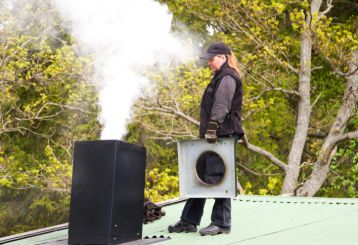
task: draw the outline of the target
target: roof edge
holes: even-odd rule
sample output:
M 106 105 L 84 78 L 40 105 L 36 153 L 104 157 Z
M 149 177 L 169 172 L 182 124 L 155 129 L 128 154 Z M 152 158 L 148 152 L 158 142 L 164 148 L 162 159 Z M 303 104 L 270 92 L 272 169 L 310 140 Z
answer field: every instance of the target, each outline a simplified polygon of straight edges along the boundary
M 0 238 L 0 244 L 6 243 L 8 242 L 12 242 L 24 239 L 29 238 L 40 235 L 57 231 L 61 230 L 68 229 L 68 223 L 63 223 L 65 224 L 61 224 L 49 227 L 42 228 L 30 231 L 4 237 Z M 156 204 L 162 207 L 166 206 L 185 201 L 188 198 L 174 198 L 172 199 L 166 200 L 161 202 L 157 202 Z
M 66 223 L 62 224 L 53 226 L 30 231 L 13 235 L 0 238 L 0 244 L 6 243 L 8 242 L 12 242 L 28 238 L 40 235 L 57 231 L 63 230 L 68 228 L 68 223 Z
M 166 206 L 177 203 L 182 202 L 187 200 L 189 198 L 184 198 L 179 197 L 175 198 L 159 202 L 155 203 L 156 204 L 163 207 Z

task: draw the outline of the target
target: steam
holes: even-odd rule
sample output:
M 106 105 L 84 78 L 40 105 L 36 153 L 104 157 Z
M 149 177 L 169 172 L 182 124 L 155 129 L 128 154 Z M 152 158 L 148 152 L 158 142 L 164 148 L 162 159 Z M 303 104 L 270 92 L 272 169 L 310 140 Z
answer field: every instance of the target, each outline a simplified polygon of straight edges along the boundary
M 80 42 L 94 52 L 96 74 L 99 79 L 95 83 L 99 90 L 99 102 L 101 109 L 99 120 L 103 127 L 101 139 L 120 139 L 126 131 L 126 122 L 130 115 L 130 108 L 141 87 L 150 82 L 137 72 L 138 67 L 144 67 L 156 64 L 164 64 L 174 59 L 182 62 L 191 56 L 190 51 L 183 47 L 182 42 L 171 33 L 172 16 L 167 7 L 151 0 L 53 0 L 63 17 L 72 23 L 73 34 Z

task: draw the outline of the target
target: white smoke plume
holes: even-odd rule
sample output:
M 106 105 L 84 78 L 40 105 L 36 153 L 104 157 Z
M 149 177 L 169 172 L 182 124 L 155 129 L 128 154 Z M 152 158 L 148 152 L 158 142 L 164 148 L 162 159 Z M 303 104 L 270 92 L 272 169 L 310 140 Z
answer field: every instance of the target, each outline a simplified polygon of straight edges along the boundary
M 184 61 L 191 56 L 190 51 L 182 46 L 182 42 L 175 38 L 171 30 L 172 16 L 167 7 L 152 0 L 53 0 L 65 20 L 69 20 L 72 24 L 73 35 L 77 38 L 79 42 L 91 49 L 95 55 L 95 67 L 97 75 L 101 80 L 95 82 L 99 90 L 99 101 L 101 109 L 99 120 L 103 127 L 101 139 L 120 139 L 126 131 L 126 122 L 130 115 L 131 104 L 140 90 L 140 87 L 148 83 L 147 79 L 136 72 L 137 68 L 150 66 L 156 63 L 162 64 L 174 58 L 180 61 Z

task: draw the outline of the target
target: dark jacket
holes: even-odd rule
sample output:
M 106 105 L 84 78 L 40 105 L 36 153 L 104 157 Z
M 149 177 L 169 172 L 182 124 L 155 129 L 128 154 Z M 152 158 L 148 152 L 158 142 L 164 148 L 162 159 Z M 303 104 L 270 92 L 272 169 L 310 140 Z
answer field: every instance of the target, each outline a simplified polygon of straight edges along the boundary
M 219 127 L 216 134 L 220 137 L 227 136 L 242 137 L 244 133 L 240 123 L 242 112 L 242 84 L 238 75 L 235 70 L 229 67 L 227 63 L 224 63 L 220 69 L 216 71 L 211 81 L 205 90 L 201 101 L 200 120 L 200 137 L 204 137 L 209 121 L 213 120 L 219 122 Z M 233 78 L 236 86 L 231 100 L 231 104 L 220 103 L 219 99 L 225 99 L 221 95 L 230 93 L 224 89 L 229 89 L 231 86 L 219 86 L 225 76 L 229 76 Z M 221 111 L 224 112 L 222 119 L 216 115 Z

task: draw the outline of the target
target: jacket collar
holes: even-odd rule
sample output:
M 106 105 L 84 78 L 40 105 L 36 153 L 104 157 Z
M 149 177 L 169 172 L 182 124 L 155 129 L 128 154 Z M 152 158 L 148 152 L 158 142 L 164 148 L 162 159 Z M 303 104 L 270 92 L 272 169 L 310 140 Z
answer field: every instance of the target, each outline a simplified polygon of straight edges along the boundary
M 224 63 L 223 64 L 220 68 L 220 69 L 215 72 L 213 78 L 214 79 L 216 79 L 220 74 L 220 72 L 221 74 L 223 70 L 228 67 L 228 61 L 227 61 Z

